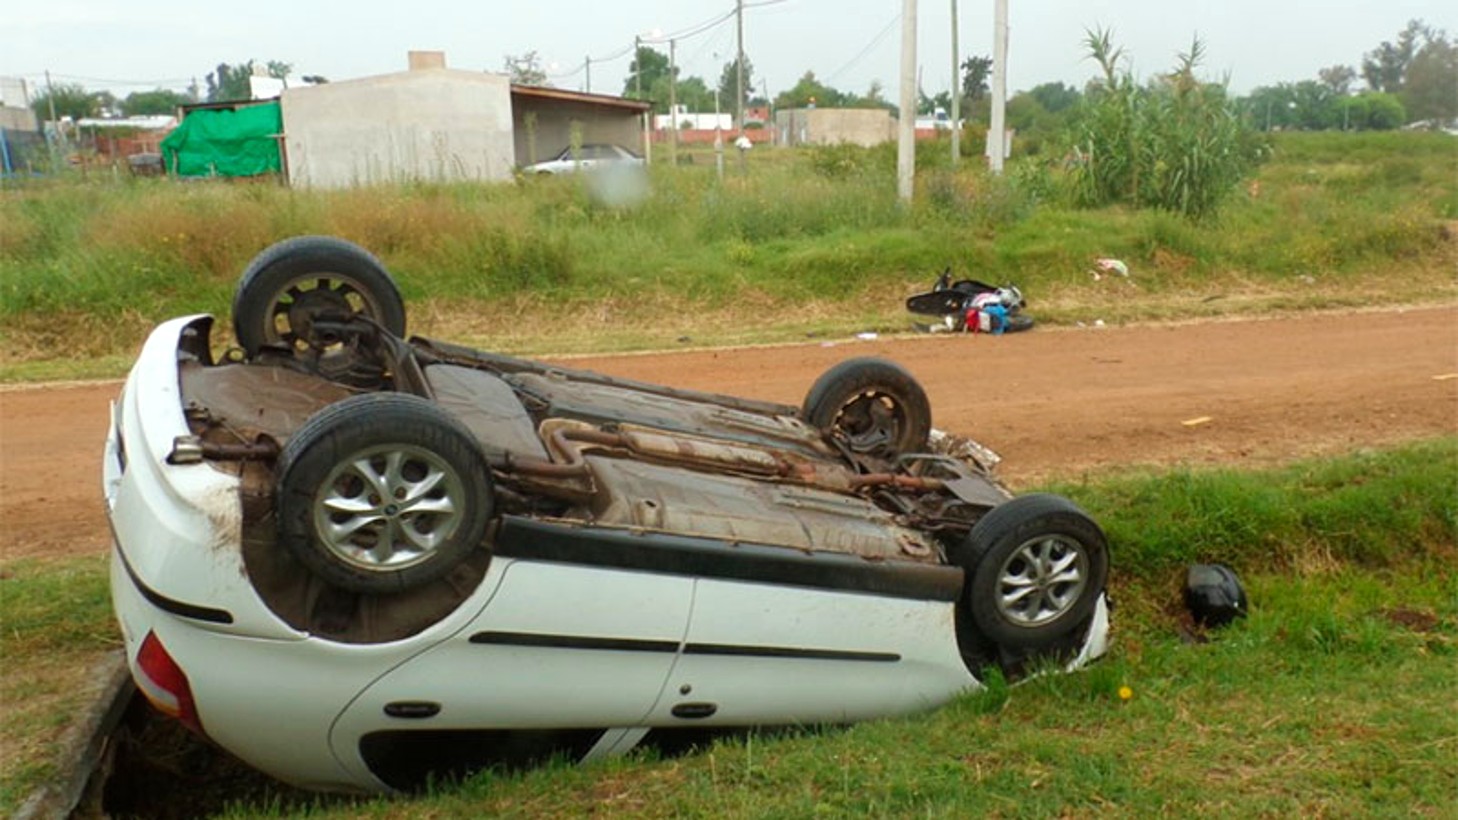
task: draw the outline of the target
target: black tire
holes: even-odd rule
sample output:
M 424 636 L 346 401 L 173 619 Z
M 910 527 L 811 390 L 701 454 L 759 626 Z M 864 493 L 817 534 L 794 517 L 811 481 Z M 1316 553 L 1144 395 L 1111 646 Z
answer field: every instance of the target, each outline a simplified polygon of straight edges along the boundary
M 323 314 L 366 314 L 395 336 L 405 335 L 405 308 L 397 286 L 383 264 L 368 251 L 342 239 L 323 236 L 301 236 L 279 242 L 264 250 L 250 262 L 240 279 L 233 303 L 233 324 L 238 343 L 252 357 L 264 344 L 282 344 L 298 351 L 312 348 L 323 351 L 333 341 L 313 332 L 312 320 Z
M 471 433 L 461 423 L 427 400 L 403 393 L 371 393 L 354 396 L 329 406 L 308 419 L 286 443 L 277 462 L 278 541 L 324 582 L 351 592 L 371 594 L 398 592 L 442 578 L 481 545 L 493 508 L 492 486 L 486 464 Z
M 828 370 L 812 385 L 804 401 L 801 416 L 804 421 L 828 434 L 842 437 L 852 451 L 889 458 L 926 450 L 931 424 L 930 405 L 924 390 L 910 373 L 895 363 L 879 358 L 857 358 L 842 362 Z
M 1069 500 L 1057 495 L 1037 494 L 1015 498 L 993 509 L 974 525 L 966 540 L 952 557 L 967 573 L 965 604 L 978 631 L 998 644 L 1011 649 L 1039 649 L 1059 642 L 1084 624 L 1094 610 L 1107 578 L 1108 551 L 1106 538 L 1096 522 Z
M 1007 333 L 1019 332 L 1031 329 L 1035 323 L 1032 317 L 1021 314 L 1014 314 L 1007 317 L 1007 321 L 1004 330 Z

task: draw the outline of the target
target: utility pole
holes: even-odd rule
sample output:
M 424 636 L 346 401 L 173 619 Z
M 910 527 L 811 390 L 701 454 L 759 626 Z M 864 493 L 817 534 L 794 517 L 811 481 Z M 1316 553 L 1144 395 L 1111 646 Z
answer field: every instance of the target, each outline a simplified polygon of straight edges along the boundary
M 676 109 L 676 40 L 670 38 L 670 105 L 669 116 L 670 138 L 670 161 L 672 166 L 677 167 L 677 147 L 678 141 L 677 137 L 678 125 Z
M 55 129 L 55 142 L 60 142 L 61 138 L 61 121 L 55 118 L 55 88 L 51 84 L 51 69 L 45 70 L 45 102 L 51 106 L 51 127 Z
M 721 184 L 724 178 L 723 144 L 721 118 L 720 91 L 716 85 L 715 90 L 715 124 L 716 132 L 714 144 L 717 176 Z
M 744 133 L 744 100 L 745 96 L 744 81 L 743 19 L 743 0 L 736 0 L 737 32 L 737 57 L 736 61 L 737 77 L 737 93 L 736 104 L 738 131 L 741 137 Z
M 902 31 L 898 136 L 898 195 L 905 204 L 910 205 L 914 191 L 916 95 L 916 0 L 902 0 Z
M 590 55 L 585 57 L 584 62 L 586 81 L 586 85 L 585 89 L 586 93 L 591 93 L 591 60 Z
M 994 56 L 990 128 L 988 133 L 987 148 L 991 172 L 999 175 L 1003 169 L 1005 156 L 1007 152 L 1005 117 L 1007 56 L 1008 46 L 1008 0 L 996 0 L 994 34 Z
M 631 64 L 634 75 L 635 91 L 635 98 L 640 101 L 643 99 L 641 85 L 642 72 L 641 59 L 641 35 L 635 35 L 634 42 L 633 60 Z M 641 143 L 640 147 L 646 163 L 651 164 L 651 133 L 648 128 L 651 115 L 651 110 L 641 115 L 640 119 Z
M 958 38 L 958 0 L 951 0 L 951 161 L 953 169 L 958 165 L 960 157 L 960 102 L 961 92 Z
M 771 145 L 776 144 L 776 131 L 774 121 L 774 116 L 773 103 L 768 93 L 767 80 L 761 77 L 762 89 L 762 93 L 765 100 L 766 118 L 765 126 L 770 129 L 771 136 L 770 141 Z

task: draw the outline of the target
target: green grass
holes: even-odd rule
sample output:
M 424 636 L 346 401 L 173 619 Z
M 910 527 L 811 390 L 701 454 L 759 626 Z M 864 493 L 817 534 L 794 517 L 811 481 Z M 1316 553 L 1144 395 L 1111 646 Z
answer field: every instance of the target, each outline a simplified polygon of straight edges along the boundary
M 1344 572 L 1314 580 L 1255 574 L 1247 579 L 1256 604 L 1252 616 L 1202 645 L 1183 643 L 1166 625 L 1122 625 L 1114 657 L 1078 675 L 1047 677 L 960 698 L 941 710 L 917 718 L 720 741 L 701 753 L 667 761 L 643 755 L 581 768 L 560 766 L 513 776 L 487 774 L 419 799 L 319 805 L 311 816 L 435 817 L 600 815 L 665 817 L 974 816 L 1257 816 L 1440 816 L 1450 811 L 1458 779 L 1458 715 L 1451 707 L 1458 638 L 1454 580 L 1410 574 L 1374 578 Z M 1442 625 L 1422 633 L 1394 623 L 1387 613 L 1399 609 L 1432 613 Z M 272 814 L 266 807 L 237 806 L 230 816 Z M 1127 703 L 1117 693 L 1125 685 L 1133 692 Z
M 708 167 L 654 168 L 651 194 L 633 208 L 610 207 L 579 179 L 547 179 L 495 185 L 399 185 L 336 192 L 298 191 L 260 184 L 177 184 L 155 179 L 55 181 L 7 187 L 0 200 L 0 380 L 35 378 L 75 368 L 65 360 L 129 356 L 157 320 L 196 310 L 226 315 L 236 279 L 249 258 L 272 241 L 303 233 L 336 234 L 360 243 L 380 256 L 400 280 L 415 330 L 489 347 L 535 352 L 556 349 L 656 347 L 690 332 L 700 344 L 738 341 L 745 329 L 780 324 L 767 337 L 780 340 L 812 327 L 831 333 L 908 328 L 901 302 L 950 264 L 959 274 L 1020 284 L 1043 323 L 1072 323 L 1090 303 L 1119 320 L 1368 304 L 1376 293 L 1410 302 L 1454 299 L 1455 228 L 1446 223 L 1458 217 L 1458 143 L 1443 134 L 1289 134 L 1216 217 L 1195 223 L 1167 213 L 1122 208 L 1076 209 L 1066 206 L 1062 171 L 1033 159 L 1014 163 L 1006 179 L 928 161 L 920 173 L 915 207 L 902 208 L 895 198 L 892 154 L 880 148 L 756 153 L 748 177 L 732 174 L 720 185 Z M 1094 282 L 1088 270 L 1098 256 L 1124 258 L 1134 273 L 1128 282 Z M 682 318 L 664 333 L 664 315 Z
M 1458 439 L 1450 438 L 1254 472 L 1227 469 L 1126 474 L 1057 483 L 1044 488 L 1070 495 L 1102 522 L 1112 542 L 1115 639 L 1110 656 L 1078 675 L 1045 677 L 961 697 L 945 708 L 910 719 L 726 739 L 684 757 L 662 759 L 644 753 L 585 767 L 553 766 L 518 774 L 485 773 L 422 797 L 357 801 L 292 795 L 258 798 L 256 782 L 198 804 L 238 816 L 309 813 L 314 816 L 718 816 L 927 815 L 936 817 L 1191 814 L 1385 816 L 1450 813 L 1458 786 L 1458 678 Z M 80 687 L 88 659 L 117 644 L 106 602 L 103 561 L 87 557 L 59 563 L 13 562 L 0 569 L 0 655 L 4 668 L 0 811 L 9 811 L 54 769 L 54 742 L 83 698 Z M 1242 574 L 1252 601 L 1250 618 L 1193 644 L 1180 613 L 1179 585 L 1188 562 L 1225 561 Z
M 60 759 L 64 731 L 89 703 L 101 681 L 88 677 L 102 654 L 120 645 L 106 587 L 106 566 L 104 558 L 89 557 L 47 562 L 28 560 L 0 563 L 0 680 L 0 703 L 4 703 L 5 719 L 0 725 L 0 813 L 12 814 L 33 788 L 55 776 Z

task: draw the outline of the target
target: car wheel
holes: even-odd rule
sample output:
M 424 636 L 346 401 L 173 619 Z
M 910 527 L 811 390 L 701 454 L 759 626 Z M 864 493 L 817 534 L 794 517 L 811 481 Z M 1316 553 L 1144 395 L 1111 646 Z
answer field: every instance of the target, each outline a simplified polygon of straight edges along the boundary
M 976 523 L 953 560 L 967 571 L 966 605 L 979 632 L 1002 646 L 1018 649 L 1036 649 L 1054 644 L 1080 626 L 1095 608 L 1107 577 L 1108 554 L 1106 538 L 1096 523 L 1070 500 L 1055 495 L 1037 494 L 1015 498 L 991 510 Z
M 910 373 L 895 363 L 878 358 L 858 358 L 842 362 L 824 373 L 807 392 L 801 415 L 803 420 L 827 433 L 842 438 L 854 452 L 893 458 L 904 453 L 925 451 L 931 427 L 930 405 L 925 392 Z
M 494 502 L 488 470 L 472 435 L 462 424 L 425 399 L 408 394 L 372 393 L 354 396 L 331 405 L 308 419 L 285 444 L 277 464 L 278 533 L 281 544 L 326 583 L 356 593 L 389 593 L 416 587 L 444 576 L 481 545 Z
M 354 244 L 334 237 L 302 236 L 275 243 L 252 260 L 241 277 L 233 303 L 234 330 L 241 347 L 252 357 L 265 344 L 282 344 L 298 352 L 312 348 L 321 352 L 337 342 L 315 329 L 314 322 L 323 316 L 367 315 L 397 337 L 405 333 L 405 309 L 395 282 L 378 258 Z

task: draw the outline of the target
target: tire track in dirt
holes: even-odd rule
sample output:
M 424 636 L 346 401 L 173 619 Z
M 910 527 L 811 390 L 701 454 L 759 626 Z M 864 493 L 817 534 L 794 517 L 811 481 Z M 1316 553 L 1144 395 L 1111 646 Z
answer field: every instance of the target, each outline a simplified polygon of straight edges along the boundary
M 823 370 L 852 356 L 883 356 L 912 370 L 930 394 L 936 427 L 976 438 L 1004 455 L 1003 475 L 1015 486 L 1057 475 L 1072 476 L 1113 466 L 1234 463 L 1259 465 L 1458 432 L 1458 379 L 1434 378 L 1458 372 L 1458 306 L 1385 312 L 1328 313 L 1286 318 L 1118 328 L 1058 329 L 999 337 L 943 336 L 826 342 L 792 346 L 671 352 L 564 360 L 567 364 L 622 377 L 795 404 Z M 110 402 L 119 382 L 12 387 L 0 390 L 0 558 L 96 553 L 105 548 L 108 536 L 100 495 L 100 457 Z M 1183 423 L 1203 416 L 1211 420 L 1191 427 Z

